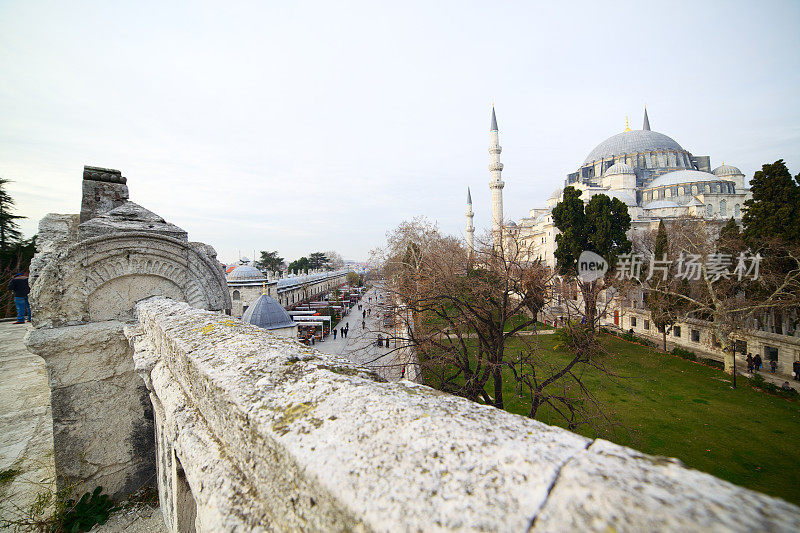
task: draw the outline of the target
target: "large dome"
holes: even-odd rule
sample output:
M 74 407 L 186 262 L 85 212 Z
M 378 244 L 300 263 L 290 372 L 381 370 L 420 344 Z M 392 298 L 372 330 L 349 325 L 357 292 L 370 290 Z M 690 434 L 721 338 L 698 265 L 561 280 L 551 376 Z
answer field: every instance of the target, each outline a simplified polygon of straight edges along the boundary
M 682 147 L 673 139 L 663 134 L 648 130 L 632 130 L 615 135 L 605 140 L 592 150 L 585 160 L 584 165 L 597 161 L 623 155 L 661 150 L 684 151 Z

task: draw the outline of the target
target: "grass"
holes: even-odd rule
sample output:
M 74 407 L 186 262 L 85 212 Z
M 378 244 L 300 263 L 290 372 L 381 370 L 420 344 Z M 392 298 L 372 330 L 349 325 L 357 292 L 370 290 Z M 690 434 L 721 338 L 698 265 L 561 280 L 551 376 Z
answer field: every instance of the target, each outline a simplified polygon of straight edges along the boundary
M 649 454 L 677 457 L 688 466 L 711 474 L 741 486 L 800 504 L 800 445 L 800 401 L 772 396 L 754 388 L 748 380 L 739 378 L 737 390 L 730 389 L 730 377 L 720 370 L 603 334 L 602 341 L 608 352 L 604 357 L 606 366 L 622 378 L 612 379 L 594 370 L 584 374 L 584 382 L 602 404 L 604 412 L 625 428 L 612 428 L 609 433 L 600 435 L 588 425 L 577 431 L 588 437 L 601 437 Z M 516 394 L 512 380 L 507 375 L 504 384 L 505 410 L 524 415 L 528 409 L 527 397 Z M 557 345 L 558 341 L 553 335 L 541 335 L 539 341 L 542 351 L 555 360 L 567 360 L 568 354 Z M 552 425 L 566 425 L 553 412 L 545 409 L 536 418 Z

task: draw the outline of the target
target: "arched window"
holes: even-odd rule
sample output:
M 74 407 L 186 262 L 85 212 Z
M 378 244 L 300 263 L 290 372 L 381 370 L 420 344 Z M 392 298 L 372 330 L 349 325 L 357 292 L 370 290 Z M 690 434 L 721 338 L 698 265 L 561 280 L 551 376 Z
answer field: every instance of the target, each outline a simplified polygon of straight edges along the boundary
M 692 190 L 692 194 L 695 195 L 698 193 L 698 189 L 697 185 L 692 185 L 691 190 Z
M 232 299 L 235 300 L 240 300 L 240 293 L 238 290 L 234 290 L 232 295 Z
M 740 218 L 741 215 L 740 206 L 739 204 L 735 204 L 734 207 L 734 214 L 735 218 Z
M 706 184 L 705 187 L 705 191 L 706 193 L 710 193 L 711 192 L 711 188 L 709 184 Z
M 722 199 L 720 203 L 720 207 L 719 209 L 721 218 L 722 217 L 726 217 L 727 215 L 727 204 L 726 200 Z
M 707 204 L 706 207 L 706 213 L 709 217 L 713 215 L 713 207 L 711 204 Z
M 667 198 L 671 197 L 671 189 L 668 188 L 664 190 L 664 194 L 665 198 Z
M 678 193 L 682 196 L 686 194 L 686 190 L 685 187 L 681 186 L 679 189 Z

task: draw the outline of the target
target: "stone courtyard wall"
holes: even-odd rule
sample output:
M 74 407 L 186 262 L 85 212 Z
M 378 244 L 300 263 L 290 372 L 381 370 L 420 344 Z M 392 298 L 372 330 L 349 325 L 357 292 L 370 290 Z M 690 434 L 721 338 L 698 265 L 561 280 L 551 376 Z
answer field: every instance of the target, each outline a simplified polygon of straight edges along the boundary
M 125 330 L 134 347 L 136 368 L 151 394 L 157 431 L 157 460 L 162 509 L 170 531 L 249 531 L 282 530 L 431 531 L 459 529 L 493 531 L 800 531 L 800 508 L 687 468 L 675 459 L 648 456 L 603 440 L 595 440 L 406 381 L 388 383 L 366 369 L 232 319 L 163 298 L 153 298 L 136 304 L 137 323 Z
M 59 486 L 76 482 L 78 494 L 101 486 L 110 494 L 121 497 L 155 482 L 154 420 L 146 386 L 134 370 L 133 352 L 122 330 L 134 319 L 133 308 L 138 301 L 155 295 L 169 297 L 199 308 L 222 311 L 231 307 L 223 272 L 212 247 L 189 241 L 185 231 L 129 200 L 126 181 L 119 171 L 86 166 L 83 183 L 83 199 L 80 215 L 48 215 L 40 222 L 36 254 L 31 266 L 33 328 L 26 338 L 27 349 L 45 359 L 51 391 L 55 467 Z

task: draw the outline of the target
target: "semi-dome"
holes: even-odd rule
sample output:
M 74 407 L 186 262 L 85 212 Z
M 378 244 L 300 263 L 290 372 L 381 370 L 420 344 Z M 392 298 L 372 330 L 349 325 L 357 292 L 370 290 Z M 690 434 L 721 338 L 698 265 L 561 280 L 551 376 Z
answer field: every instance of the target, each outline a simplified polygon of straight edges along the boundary
M 633 207 L 638 205 L 635 198 L 629 194 L 620 191 L 614 190 L 608 190 L 601 193 L 606 195 L 613 199 L 614 198 L 618 199 L 624 203 L 629 207 Z
M 293 326 L 294 323 L 287 311 L 276 300 L 263 293 L 254 303 L 249 306 L 242 317 L 242 321 L 268 330 Z
M 634 168 L 626 163 L 622 162 L 617 162 L 606 170 L 602 175 L 606 176 L 625 174 L 635 174 Z
M 264 274 L 258 269 L 249 265 L 241 265 L 232 270 L 227 276 L 227 281 L 238 281 L 261 280 L 265 279 Z
M 615 135 L 605 140 L 592 150 L 584 161 L 584 165 L 597 161 L 623 155 L 662 150 L 685 151 L 675 140 L 663 134 L 648 130 L 632 130 Z
M 721 177 L 726 176 L 738 176 L 744 174 L 738 168 L 730 165 L 723 164 L 712 171 L 714 175 Z
M 674 208 L 681 207 L 677 203 L 672 201 L 666 200 L 659 200 L 648 203 L 642 208 L 646 210 L 664 208 Z
M 690 183 L 714 181 L 720 181 L 719 177 L 707 172 L 692 170 L 679 170 L 667 173 L 653 180 L 646 188 L 649 189 L 665 186 L 677 185 Z

